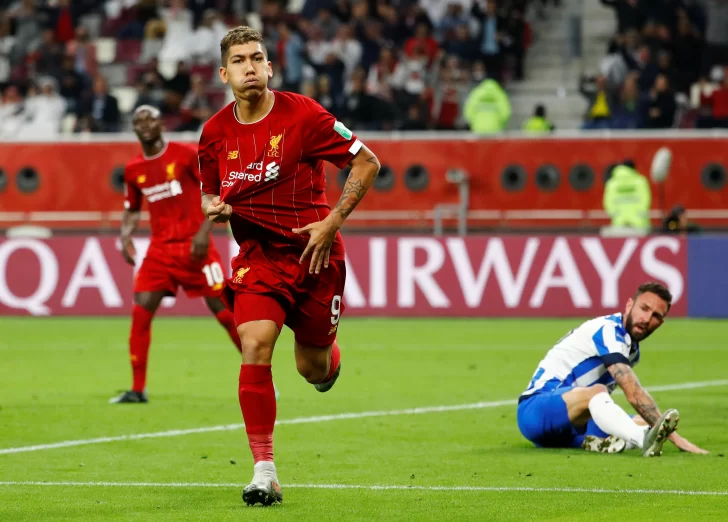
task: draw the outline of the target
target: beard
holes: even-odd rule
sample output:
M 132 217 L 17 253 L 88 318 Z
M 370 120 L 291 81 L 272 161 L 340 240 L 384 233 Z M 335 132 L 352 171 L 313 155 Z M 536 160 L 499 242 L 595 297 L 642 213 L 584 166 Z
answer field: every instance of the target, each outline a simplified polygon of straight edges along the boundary
M 626 321 L 626 330 L 629 334 L 633 340 L 638 342 L 643 340 L 650 336 L 653 332 L 654 328 L 650 329 L 649 323 L 639 323 L 635 325 L 632 315 L 631 310 L 627 316 Z M 635 330 L 635 326 L 638 326 L 642 328 L 642 331 L 638 330 Z

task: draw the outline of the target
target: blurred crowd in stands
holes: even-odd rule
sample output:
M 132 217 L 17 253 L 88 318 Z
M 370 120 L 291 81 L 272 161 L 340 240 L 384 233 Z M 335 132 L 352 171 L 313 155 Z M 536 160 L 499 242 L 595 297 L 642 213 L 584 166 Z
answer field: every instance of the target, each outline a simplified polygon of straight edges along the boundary
M 580 89 L 588 102 L 583 129 L 628 129 L 703 128 L 728 127 L 728 7 L 728 0 L 601 0 L 602 4 L 614 9 L 617 22 L 617 30 L 599 67 L 599 75 L 582 78 Z
M 169 130 L 195 130 L 231 98 L 217 78 L 220 39 L 230 27 L 247 24 L 263 32 L 274 68 L 273 88 L 299 92 L 314 98 L 338 117 L 360 130 L 468 129 L 477 126 L 496 131 L 503 129 L 511 114 L 507 96 L 501 87 L 511 78 L 521 78 L 532 29 L 525 18 L 526 0 L 363 0 L 28 0 L 0 0 L 0 136 L 53 136 L 61 132 L 103 132 L 129 130 L 129 114 L 137 105 L 150 104 L 160 107 Z M 466 110 L 469 93 L 487 78 L 491 81 Z M 488 117 L 488 103 L 496 104 L 495 117 Z

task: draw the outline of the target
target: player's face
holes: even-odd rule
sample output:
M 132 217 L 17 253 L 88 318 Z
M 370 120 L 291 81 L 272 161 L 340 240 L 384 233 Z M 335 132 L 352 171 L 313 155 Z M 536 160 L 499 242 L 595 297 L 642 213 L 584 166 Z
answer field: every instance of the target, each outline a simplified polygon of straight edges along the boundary
M 160 139 L 162 130 L 161 120 L 153 116 L 149 111 L 144 110 L 136 114 L 132 122 L 134 131 L 141 142 L 147 144 L 151 144 Z
M 645 339 L 655 331 L 662 324 L 667 313 L 667 303 L 655 294 L 647 292 L 638 296 L 636 300 L 630 299 L 627 304 L 625 316 L 626 320 L 625 327 L 632 339 L 639 342 Z
M 243 99 L 250 98 L 257 98 L 267 87 L 268 81 L 272 76 L 272 64 L 268 61 L 260 42 L 250 42 L 242 45 L 234 45 L 229 49 L 226 66 L 220 68 L 219 74 L 223 83 L 230 84 L 234 93 Z

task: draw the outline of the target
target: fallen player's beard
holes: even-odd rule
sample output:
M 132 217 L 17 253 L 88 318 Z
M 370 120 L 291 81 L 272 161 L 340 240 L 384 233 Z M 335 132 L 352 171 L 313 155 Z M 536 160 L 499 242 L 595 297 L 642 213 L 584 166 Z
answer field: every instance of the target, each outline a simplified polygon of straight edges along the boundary
M 626 322 L 626 330 L 635 341 L 641 341 L 649 337 L 653 331 L 649 329 L 649 324 L 640 324 L 640 326 L 644 328 L 644 334 L 634 333 L 633 330 L 634 324 L 632 316 L 632 311 L 630 308 L 630 312 L 627 317 Z

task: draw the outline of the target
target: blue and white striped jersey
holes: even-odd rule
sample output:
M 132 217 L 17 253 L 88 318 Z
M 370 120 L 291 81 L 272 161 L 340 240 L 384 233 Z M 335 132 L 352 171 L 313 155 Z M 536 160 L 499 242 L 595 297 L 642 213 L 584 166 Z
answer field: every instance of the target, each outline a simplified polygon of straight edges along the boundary
M 607 370 L 608 366 L 620 362 L 635 366 L 640 358 L 639 343 L 632 341 L 622 322 L 622 314 L 615 314 L 592 319 L 582 324 L 567 334 L 549 351 L 540 363 L 521 399 L 532 395 L 566 387 L 588 387 L 598 383 L 606 385 L 611 393 L 616 387 L 613 377 Z

